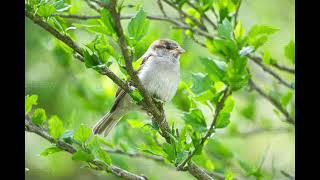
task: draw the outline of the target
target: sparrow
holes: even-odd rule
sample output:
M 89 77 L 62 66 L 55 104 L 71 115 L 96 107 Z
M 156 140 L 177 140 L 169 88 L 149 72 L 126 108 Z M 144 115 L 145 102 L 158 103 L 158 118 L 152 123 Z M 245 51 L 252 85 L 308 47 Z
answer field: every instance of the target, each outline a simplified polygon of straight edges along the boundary
M 142 62 L 137 72 L 137 74 L 143 86 L 150 95 L 157 98 L 163 102 L 169 102 L 174 96 L 177 90 L 178 85 L 180 80 L 180 64 L 179 59 L 181 54 L 186 51 L 176 42 L 172 40 L 168 39 L 160 39 L 155 41 L 150 45 L 148 49 L 142 57 Z M 112 106 L 110 111 L 106 114 L 94 125 L 93 130 L 93 134 L 104 134 L 106 137 L 109 133 L 125 114 L 131 111 L 137 111 L 141 109 L 123 89 L 118 88 L 115 100 Z

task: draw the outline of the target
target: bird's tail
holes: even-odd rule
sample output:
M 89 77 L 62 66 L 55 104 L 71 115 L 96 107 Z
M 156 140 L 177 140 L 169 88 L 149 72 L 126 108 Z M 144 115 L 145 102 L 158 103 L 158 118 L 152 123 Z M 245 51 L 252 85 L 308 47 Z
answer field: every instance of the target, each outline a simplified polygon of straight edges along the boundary
M 107 136 L 114 126 L 119 122 L 120 118 L 116 117 L 115 116 L 114 112 L 110 113 L 108 113 L 99 120 L 98 123 L 95 124 L 93 128 L 93 134 L 103 134 L 104 132 L 104 136 Z

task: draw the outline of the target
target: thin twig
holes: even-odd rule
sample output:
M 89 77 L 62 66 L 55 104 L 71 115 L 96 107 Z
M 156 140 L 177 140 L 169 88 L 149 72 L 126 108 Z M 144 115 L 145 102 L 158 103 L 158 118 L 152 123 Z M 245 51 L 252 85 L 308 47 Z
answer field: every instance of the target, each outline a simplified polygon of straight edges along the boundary
M 177 170 L 181 170 L 184 169 L 185 166 L 191 159 L 199 149 L 203 146 L 205 142 L 215 131 L 215 127 L 216 121 L 220 113 L 220 112 L 224 106 L 224 104 L 226 100 L 231 94 L 232 93 L 229 88 L 226 88 L 223 93 L 223 95 L 217 106 L 217 107 L 215 111 L 215 115 L 214 116 L 211 124 L 210 127 L 206 133 L 204 137 L 202 137 L 200 142 L 198 146 L 192 151 L 184 161 L 177 166 Z
M 163 5 L 161 1 L 162 0 L 157 0 L 157 5 L 158 3 L 159 8 L 162 13 L 164 17 L 167 17 L 167 15 L 163 7 Z
M 280 83 L 289 88 L 294 90 L 295 89 L 294 86 L 293 86 L 289 83 L 283 79 L 276 73 L 271 69 L 265 65 L 264 65 L 260 59 L 255 57 L 255 56 L 248 55 L 248 57 L 258 65 L 266 72 L 267 72 L 272 76 L 280 82 L 278 83 Z
M 285 72 L 292 73 L 290 74 L 295 74 L 295 69 L 291 68 L 281 65 L 280 65 L 277 63 L 272 63 L 274 64 L 269 64 L 272 66 L 276 68 Z M 252 55 L 250 55 L 249 58 L 252 59 L 256 59 L 254 60 L 261 62 L 262 64 L 262 58 L 258 56 Z
M 148 15 L 147 18 L 152 20 L 165 21 L 175 25 L 174 28 L 182 29 L 186 29 L 190 30 L 196 34 L 203 36 L 210 39 L 214 39 L 214 36 L 204 31 L 194 28 L 183 23 L 181 23 L 173 18 L 166 17 L 153 15 Z M 99 16 L 89 16 L 85 15 L 69 14 L 54 14 L 54 16 L 58 16 L 64 18 L 69 18 L 82 20 L 93 19 L 98 19 L 101 17 Z M 124 15 L 120 17 L 120 19 L 125 20 L 130 19 L 135 16 L 133 15 Z
M 141 157 L 149 159 L 156 161 L 164 162 L 164 159 L 162 157 L 158 156 L 145 154 L 139 153 L 125 152 L 119 149 L 112 150 L 106 149 L 105 150 L 105 151 L 111 154 L 116 154 L 125 155 L 131 157 Z
M 201 12 L 199 8 L 198 8 L 194 5 L 188 0 L 187 3 L 187 4 L 197 11 L 197 12 L 201 14 L 204 19 L 210 24 L 212 25 L 215 30 L 218 28 L 216 24 L 204 13 L 206 12 Z
M 295 177 L 286 172 L 282 170 L 280 172 L 286 177 L 293 180 L 295 179 Z
M 239 11 L 242 1 L 243 0 L 239 0 L 238 4 L 234 17 L 234 28 L 236 26 L 237 22 L 238 15 Z
M 89 1 L 91 0 L 84 0 L 89 7 L 94 10 L 98 13 L 100 14 L 100 12 L 99 8 L 94 5 L 94 4 Z
M 295 125 L 295 121 L 294 119 L 290 117 L 289 112 L 284 108 L 283 107 L 279 102 L 267 94 L 251 80 L 249 81 L 251 82 L 249 82 L 252 89 L 259 93 L 259 94 L 265 98 L 272 104 L 286 117 L 286 121 L 284 121 L 293 125 Z
M 26 131 L 34 133 L 42 137 L 47 140 L 51 143 L 56 144 L 56 146 L 63 150 L 72 154 L 73 154 L 77 151 L 75 147 L 60 140 L 56 140 L 50 136 L 46 130 L 42 128 L 31 123 L 30 118 L 29 120 L 26 116 L 25 121 L 25 127 Z M 108 167 L 107 167 L 99 162 L 97 161 L 93 160 L 89 162 L 93 164 L 97 167 L 93 168 L 93 169 L 98 170 L 105 171 L 128 180 L 147 180 L 147 178 L 146 177 L 137 175 L 128 171 L 122 169 L 116 166 L 112 165 Z
M 268 129 L 264 128 L 260 128 L 244 132 L 239 132 L 238 135 L 243 138 L 253 136 L 258 135 L 262 133 L 287 133 L 291 131 L 290 129 L 281 127 L 280 128 Z
M 189 15 L 179 8 L 174 4 L 168 0 L 161 0 L 163 1 L 170 6 L 179 12 L 179 14 L 186 18 L 188 18 L 192 20 L 192 22 L 194 22 L 201 30 L 206 31 L 207 31 L 207 28 L 205 26 L 192 16 Z

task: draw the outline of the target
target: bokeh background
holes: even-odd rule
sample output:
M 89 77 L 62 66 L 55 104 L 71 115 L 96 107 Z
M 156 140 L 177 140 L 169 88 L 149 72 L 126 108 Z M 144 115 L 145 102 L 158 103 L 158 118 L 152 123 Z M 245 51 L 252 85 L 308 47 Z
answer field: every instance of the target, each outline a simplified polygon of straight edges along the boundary
M 93 70 L 85 68 L 84 64 L 77 61 L 71 55 L 61 50 L 52 36 L 26 18 L 25 23 L 25 61 L 26 67 L 25 94 L 39 94 L 38 107 L 45 108 L 48 117 L 53 114 L 58 115 L 68 129 L 76 130 L 81 123 L 91 126 L 110 109 L 114 99 L 114 95 L 117 88 L 107 77 L 100 75 Z M 234 93 L 235 106 L 231 118 L 231 124 L 226 128 L 218 131 L 214 138 L 218 141 L 210 141 L 207 145 L 207 151 L 212 159 L 212 165 L 218 171 L 223 168 L 227 168 L 236 173 L 242 174 L 239 165 L 234 161 L 235 157 L 239 157 L 250 164 L 258 166 L 263 159 L 262 168 L 270 179 L 286 179 L 279 171 L 283 170 L 291 174 L 295 174 L 295 135 L 293 127 L 283 122 L 274 111 L 274 107 L 266 100 L 254 92 L 244 89 Z M 239 17 L 247 30 L 254 24 L 264 24 L 280 28 L 279 32 L 272 36 L 269 42 L 261 50 L 269 50 L 274 58 L 281 64 L 292 66 L 284 55 L 283 48 L 290 40 L 294 40 L 295 27 L 295 5 L 293 0 L 243 0 L 240 10 Z M 25 133 L 25 166 L 28 170 L 25 174 L 27 180 L 81 180 L 120 179 L 112 175 L 93 171 L 82 167 L 85 164 L 72 161 L 69 154 L 61 152 L 45 157 L 38 155 L 50 144 L 37 135 Z M 191 72 L 204 72 L 199 57 L 209 55 L 206 49 L 198 45 L 184 35 L 183 31 L 174 29 L 167 22 L 151 21 L 147 36 L 140 42 L 137 54 L 142 55 L 151 42 L 159 38 L 170 38 L 179 42 L 188 52 L 181 57 L 181 80 L 187 83 L 191 80 Z M 141 158 L 132 158 L 125 156 L 111 154 L 113 163 L 132 172 L 142 173 L 153 179 L 194 179 L 186 173 L 175 171 L 174 167 Z M 151 121 L 144 115 L 131 113 L 122 120 L 107 139 L 116 144 L 124 144 L 134 150 L 134 146 L 138 143 L 139 129 L 134 129 L 129 126 L 126 119 L 138 119 L 146 122 Z M 285 94 L 288 90 L 277 85 L 273 78 L 263 72 L 261 68 L 249 62 L 254 79 L 262 87 L 268 91 L 272 89 L 279 93 Z M 182 120 L 180 114 L 181 109 L 187 108 L 183 102 L 184 95 L 182 91 L 178 91 L 173 101 L 165 106 L 170 123 L 180 124 Z M 144 1 L 124 1 L 130 4 L 140 3 L 149 15 L 162 15 L 157 7 L 156 0 Z M 74 38 L 79 44 L 83 45 L 94 39 L 94 34 L 81 30 L 74 30 Z M 71 0 L 72 12 L 82 14 L 96 14 L 81 1 Z M 285 73 L 280 74 L 290 82 L 294 81 L 294 76 Z M 123 14 L 134 14 L 135 8 L 125 8 Z M 119 74 L 119 70 L 116 65 L 112 65 L 110 69 Z M 294 100 L 293 100 L 290 112 L 294 113 Z

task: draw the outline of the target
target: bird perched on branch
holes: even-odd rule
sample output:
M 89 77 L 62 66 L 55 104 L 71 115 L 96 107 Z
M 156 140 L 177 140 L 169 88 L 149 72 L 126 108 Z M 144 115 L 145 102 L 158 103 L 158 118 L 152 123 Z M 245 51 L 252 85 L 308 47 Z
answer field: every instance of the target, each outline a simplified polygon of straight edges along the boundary
M 185 52 L 185 50 L 179 46 L 177 42 L 167 39 L 161 39 L 153 42 L 150 46 L 146 52 L 142 57 L 142 63 L 139 68 L 137 74 L 142 84 L 147 91 L 153 96 L 158 97 L 161 101 L 166 102 L 170 101 L 175 94 L 180 80 L 180 66 L 179 59 L 181 54 Z M 131 97 L 123 90 L 119 88 L 116 93 L 116 98 L 112 107 L 110 111 L 99 120 L 96 124 L 93 129 L 94 134 L 104 134 L 104 136 L 107 136 L 114 126 L 120 121 L 121 117 L 130 111 L 134 111 L 140 109 L 138 105 L 134 103 Z

